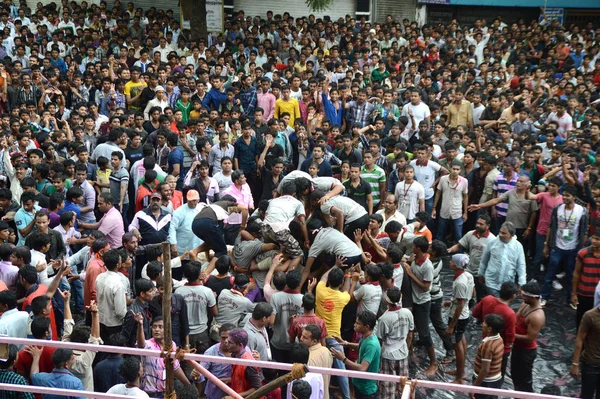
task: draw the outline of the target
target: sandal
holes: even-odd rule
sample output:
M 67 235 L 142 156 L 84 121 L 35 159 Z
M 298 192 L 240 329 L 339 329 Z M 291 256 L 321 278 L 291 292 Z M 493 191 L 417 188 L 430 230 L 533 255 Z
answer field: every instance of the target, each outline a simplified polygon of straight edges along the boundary
M 439 362 L 443 365 L 445 365 L 453 363 L 455 359 L 454 356 L 446 356 Z

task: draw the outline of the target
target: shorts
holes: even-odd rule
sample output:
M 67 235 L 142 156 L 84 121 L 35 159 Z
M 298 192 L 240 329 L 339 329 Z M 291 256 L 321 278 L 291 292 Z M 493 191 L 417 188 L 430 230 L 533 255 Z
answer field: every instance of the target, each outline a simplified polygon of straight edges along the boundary
M 304 257 L 304 253 L 301 248 L 297 240 L 293 237 L 289 229 L 282 230 L 278 232 L 274 232 L 271 226 L 265 224 L 262 226 L 262 230 L 264 238 L 266 239 L 265 242 L 270 241 L 278 244 L 283 252 L 292 258 Z
M 470 317 L 465 319 L 459 319 L 455 325 L 454 328 L 454 333 L 451 340 L 453 344 L 462 340 L 463 337 L 467 327 L 470 321 Z M 452 320 L 453 319 L 449 319 L 449 325 Z

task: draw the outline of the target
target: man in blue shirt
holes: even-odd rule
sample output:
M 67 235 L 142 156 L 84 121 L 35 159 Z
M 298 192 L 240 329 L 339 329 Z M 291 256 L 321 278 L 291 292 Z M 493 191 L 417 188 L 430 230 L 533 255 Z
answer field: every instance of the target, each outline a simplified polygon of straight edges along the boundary
M 183 180 L 188 171 L 183 168 L 184 155 L 183 151 L 177 146 L 178 141 L 178 137 L 174 134 L 169 134 L 167 137 L 167 144 L 170 150 L 167 160 L 168 166 L 168 173 L 172 175 L 177 178 L 177 182 L 176 189 L 182 190 L 183 186 Z
M 71 349 L 60 348 L 56 349 L 52 355 L 52 361 L 55 369 L 50 373 L 39 373 L 39 361 L 43 350 L 35 346 L 30 346 L 26 349 L 33 359 L 30 374 L 31 379 L 34 386 L 38 386 L 63 389 L 67 389 L 83 391 L 83 385 L 81 380 L 73 375 L 68 369 L 74 364 L 75 357 Z M 45 394 L 43 399 L 60 399 L 64 397 L 60 395 L 53 395 Z M 80 399 L 78 396 L 74 399 Z

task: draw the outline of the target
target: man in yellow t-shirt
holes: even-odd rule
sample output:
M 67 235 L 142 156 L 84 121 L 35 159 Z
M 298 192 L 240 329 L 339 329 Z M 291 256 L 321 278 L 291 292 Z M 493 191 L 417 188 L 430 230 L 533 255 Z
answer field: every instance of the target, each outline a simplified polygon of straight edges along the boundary
M 126 98 L 126 101 L 130 110 L 141 111 L 141 101 L 140 103 L 141 96 L 143 89 L 148 85 L 142 80 L 140 80 L 141 73 L 141 69 L 138 67 L 134 67 L 131 73 L 131 80 L 125 84 L 124 90 L 124 94 Z
M 316 288 L 316 315 L 325 321 L 328 333 L 326 340 L 326 344 L 328 347 L 343 351 L 343 346 L 336 340 L 336 336 L 341 342 L 341 331 L 342 313 L 344 308 L 351 300 L 350 292 L 353 292 L 358 280 L 359 279 L 352 279 L 349 274 L 345 276 L 343 271 L 338 267 L 334 267 L 322 276 L 322 277 Z M 339 386 L 345 399 L 350 399 L 349 381 L 347 377 L 337 377 Z M 333 364 L 334 368 L 345 370 L 345 366 L 343 362 L 334 358 Z
M 290 97 L 291 92 L 289 86 L 284 86 L 282 89 L 282 98 L 276 100 L 274 116 L 278 120 L 283 113 L 289 113 L 290 117 L 288 124 L 290 127 L 294 128 L 294 120 L 301 117 L 298 100 Z

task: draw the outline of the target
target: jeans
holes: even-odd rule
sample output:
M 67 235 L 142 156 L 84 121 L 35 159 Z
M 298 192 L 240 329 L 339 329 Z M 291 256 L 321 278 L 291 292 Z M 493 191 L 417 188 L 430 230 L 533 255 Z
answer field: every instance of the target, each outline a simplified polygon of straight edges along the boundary
M 437 239 L 445 242 L 445 238 L 447 226 L 447 224 L 451 224 L 454 232 L 454 236 L 456 241 L 460 240 L 462 236 L 463 221 L 462 217 L 455 219 L 445 219 L 441 217 L 437 220 L 439 221 L 437 235 Z
M 594 308 L 594 296 L 583 296 L 578 294 L 577 296 L 578 300 L 578 304 L 576 314 L 576 329 L 578 330 L 581 320 L 584 314 L 588 311 Z
M 499 231 L 502 225 L 506 220 L 506 216 L 497 215 L 496 219 L 492 219 L 492 223 L 491 230 L 494 235 L 498 236 Z
M 544 259 L 543 253 L 543 249 L 545 245 L 546 236 L 536 233 L 535 242 L 535 254 L 532 265 L 527 277 L 529 279 L 536 278 L 540 271 L 540 266 Z
M 79 280 L 74 280 L 71 284 L 71 292 L 74 297 L 75 303 L 74 313 L 84 312 L 84 302 L 83 283 Z M 78 274 L 77 268 L 73 265 L 72 270 L 73 274 Z
M 431 301 L 421 304 L 413 303 L 413 312 L 415 327 L 419 335 L 419 340 L 428 348 L 434 345 L 433 343 L 429 327 L 430 316 L 431 306 Z
M 584 399 L 593 399 L 595 394 L 596 399 L 600 397 L 600 366 L 592 366 L 585 363 L 581 361 L 581 378 L 582 384 L 580 397 Z
M 532 379 L 532 372 L 533 366 L 537 353 L 537 349 L 524 349 L 513 346 L 511 360 L 511 375 L 514 385 L 515 390 L 526 392 L 533 392 Z
M 542 291 L 542 298 L 547 299 L 550 297 L 551 291 L 551 285 L 557 273 L 559 265 L 563 264 L 566 275 L 566 279 L 565 284 L 563 284 L 567 300 L 570 301 L 572 288 L 572 276 L 578 251 L 577 249 L 567 250 L 563 250 L 557 247 L 556 247 L 551 250 L 548 264 L 548 268 Z
M 348 377 L 337 376 L 338 384 L 342 393 L 343 399 L 350 399 L 350 392 L 349 381 Z M 336 340 L 332 338 L 326 338 L 326 343 L 327 347 L 336 349 L 343 352 L 344 350 L 342 346 L 338 344 Z M 340 370 L 346 370 L 344 363 L 340 360 L 335 358 L 333 360 L 333 367 Z
M 499 298 L 500 296 L 500 291 L 489 287 L 486 287 L 487 291 L 489 295 L 493 295 L 494 297 Z
M 447 328 L 447 324 L 444 322 L 442 314 L 443 297 L 436 299 L 431 301 L 430 314 L 430 319 L 433 326 L 437 333 L 440 337 L 443 343 L 444 348 L 446 351 L 446 356 L 451 356 L 454 352 L 454 347 L 449 336 L 447 336 L 445 332 Z
M 122 214 L 123 224 L 124 222 L 124 227 L 125 231 L 128 231 L 129 225 L 129 221 L 127 215 L 127 214 L 129 207 L 129 203 L 124 203 L 122 209 L 120 209 L 118 204 L 116 204 L 114 205 L 117 210 Z

